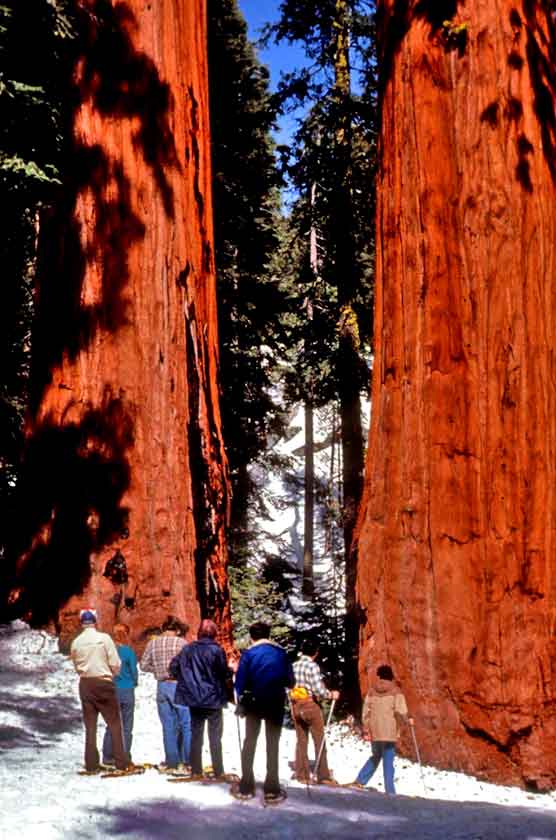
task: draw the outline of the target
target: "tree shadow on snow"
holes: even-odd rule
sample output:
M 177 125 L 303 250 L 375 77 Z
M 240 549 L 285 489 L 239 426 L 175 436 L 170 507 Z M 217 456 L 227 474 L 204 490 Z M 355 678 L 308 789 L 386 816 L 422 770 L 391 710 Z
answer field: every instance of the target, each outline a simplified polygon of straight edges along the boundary
M 519 837 L 523 840 L 549 840 L 556 835 L 556 814 L 524 808 L 510 808 L 486 804 L 453 803 L 409 798 L 401 796 L 390 799 L 376 792 L 355 792 L 344 790 L 313 790 L 309 799 L 303 789 L 290 789 L 287 802 L 277 808 L 261 809 L 259 800 L 242 804 L 231 800 L 229 806 L 208 808 L 194 802 L 159 799 L 111 809 L 96 809 L 95 830 L 101 830 L 104 837 L 132 836 L 137 840 L 162 836 L 167 840 L 184 837 L 184 830 L 189 840 L 218 840 L 226 838 L 291 838 L 340 837 L 344 840 L 358 840 L 362 837 L 417 838 L 432 840 L 448 837 L 452 840 L 466 840 L 470 838 Z
M 15 666 L 0 666 L 0 709 L 4 715 L 10 715 L 8 722 L 0 722 L 0 753 L 15 749 L 32 746 L 40 748 L 47 748 L 63 734 L 74 731 L 82 726 L 80 705 L 74 698 L 62 697 L 39 697 L 28 694 L 20 688 L 30 683 L 39 684 L 41 673 L 47 672 L 49 668 L 38 668 L 31 673 Z

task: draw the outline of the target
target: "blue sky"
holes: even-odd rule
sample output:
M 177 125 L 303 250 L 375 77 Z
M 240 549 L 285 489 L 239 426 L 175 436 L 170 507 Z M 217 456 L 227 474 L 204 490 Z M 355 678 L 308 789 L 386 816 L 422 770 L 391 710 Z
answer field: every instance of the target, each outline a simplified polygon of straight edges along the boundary
M 281 72 L 289 72 L 304 65 L 305 61 L 304 51 L 300 45 L 283 42 L 279 45 L 272 44 L 265 50 L 258 49 L 259 60 L 269 68 L 271 89 L 275 91 Z M 238 0 L 238 4 L 247 22 L 249 39 L 256 42 L 259 38 L 264 24 L 276 22 L 279 16 L 280 0 Z M 279 117 L 279 130 L 275 138 L 278 143 L 287 144 L 295 130 L 295 114 Z M 300 109 L 298 115 L 303 114 Z
M 272 89 L 275 89 L 281 71 L 290 71 L 304 63 L 304 56 L 303 49 L 297 44 L 282 43 L 278 46 L 272 45 L 267 49 L 258 51 L 260 60 L 270 68 Z M 238 0 L 239 6 L 248 24 L 250 39 L 256 41 L 260 36 L 261 30 L 265 23 L 277 21 L 279 14 L 280 0 Z

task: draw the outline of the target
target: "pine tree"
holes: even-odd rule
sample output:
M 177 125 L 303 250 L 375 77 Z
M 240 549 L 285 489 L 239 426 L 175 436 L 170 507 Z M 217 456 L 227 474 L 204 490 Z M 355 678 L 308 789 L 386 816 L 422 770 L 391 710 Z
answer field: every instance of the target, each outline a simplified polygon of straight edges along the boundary
M 278 435 L 282 428 L 282 412 L 276 401 L 275 386 L 278 365 L 284 352 L 286 338 L 281 320 L 287 302 L 272 264 L 280 234 L 279 199 L 279 178 L 271 133 L 276 118 L 268 90 L 268 72 L 260 63 L 248 38 L 246 25 L 235 0 L 209 0 L 209 57 L 215 238 L 215 255 L 218 289 L 219 336 L 221 354 L 223 431 L 231 472 L 233 491 L 230 534 L 231 561 L 240 563 L 245 557 L 250 528 L 249 511 L 259 505 L 256 489 L 248 468 L 266 454 L 269 437 Z
M 350 551 L 362 488 L 364 448 L 360 396 L 368 386 L 369 371 L 366 364 L 371 338 L 369 307 L 372 303 L 375 120 L 376 100 L 373 58 L 373 4 L 351 0 L 326 0 L 310 3 L 286 0 L 280 5 L 281 19 L 266 35 L 281 41 L 300 41 L 312 66 L 283 78 L 278 97 L 283 106 L 315 102 L 301 121 L 287 167 L 289 176 L 299 195 L 290 221 L 298 236 L 308 244 L 311 229 L 318 231 L 319 273 L 299 267 L 300 295 L 311 299 L 312 319 L 300 329 L 305 331 L 297 368 L 299 392 L 316 392 L 321 405 L 332 399 L 338 401 L 342 446 L 342 520 L 346 566 L 346 683 L 356 686 L 358 625 L 355 602 L 355 555 Z M 352 75 L 352 64 L 360 60 L 362 68 L 355 71 L 358 93 Z M 305 266 L 309 257 L 302 255 Z

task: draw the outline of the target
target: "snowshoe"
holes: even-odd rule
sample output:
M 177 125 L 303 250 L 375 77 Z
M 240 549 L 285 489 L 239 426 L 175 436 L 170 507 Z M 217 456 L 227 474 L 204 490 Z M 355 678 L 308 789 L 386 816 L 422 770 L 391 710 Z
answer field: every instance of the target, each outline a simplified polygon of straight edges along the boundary
M 367 790 L 366 786 L 356 781 L 345 783 L 338 786 L 346 789 L 350 789 L 354 790 L 363 791 Z
M 219 776 L 216 776 L 212 773 L 204 773 L 202 774 L 190 774 L 186 776 L 175 775 L 168 778 L 168 781 L 173 782 L 199 782 L 203 784 L 220 783 L 231 783 L 239 781 L 239 777 L 235 774 L 227 774 L 225 773 Z
M 283 803 L 287 798 L 287 793 L 285 789 L 281 788 L 279 793 L 265 793 L 263 799 L 263 803 L 264 807 L 278 805 Z
M 134 775 L 139 775 L 145 773 L 145 768 L 135 765 L 131 765 L 124 770 L 116 769 L 101 773 L 101 778 L 105 779 L 108 778 L 115 778 Z
M 169 767 L 165 764 L 158 765 L 157 768 L 160 773 L 165 774 L 171 776 L 191 776 L 191 769 L 190 765 L 186 765 L 181 763 L 174 767 Z
M 201 774 L 192 774 L 194 773 L 184 774 L 180 775 L 178 772 L 174 774 L 168 774 L 167 781 L 173 783 L 202 782 L 205 777 Z
M 239 782 L 239 775 L 232 773 L 224 773 L 218 776 L 214 775 L 209 775 L 204 779 L 208 782 L 225 783 L 229 783 L 233 784 Z

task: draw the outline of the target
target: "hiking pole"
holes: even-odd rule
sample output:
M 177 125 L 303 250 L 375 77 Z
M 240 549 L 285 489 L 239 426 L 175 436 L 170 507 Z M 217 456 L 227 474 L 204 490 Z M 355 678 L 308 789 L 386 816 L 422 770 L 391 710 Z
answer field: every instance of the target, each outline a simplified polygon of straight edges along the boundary
M 412 735 L 413 742 L 417 759 L 419 766 L 420 773 L 423 789 L 426 795 L 428 793 L 425 782 L 424 777 L 421 761 L 420 753 L 417 740 L 415 732 L 414 723 L 412 722 L 409 724 Z
M 324 750 L 326 739 L 326 734 L 330 724 L 336 702 L 336 699 L 333 699 L 330 708 L 326 723 L 324 728 L 323 735 L 318 754 L 316 760 L 314 769 L 313 774 L 314 779 L 317 780 L 318 774 L 318 770 L 320 763 L 321 758 Z

